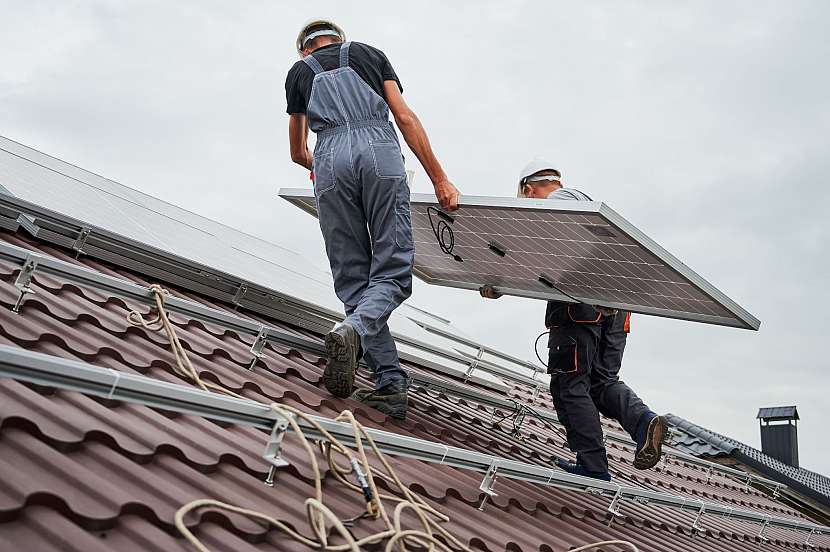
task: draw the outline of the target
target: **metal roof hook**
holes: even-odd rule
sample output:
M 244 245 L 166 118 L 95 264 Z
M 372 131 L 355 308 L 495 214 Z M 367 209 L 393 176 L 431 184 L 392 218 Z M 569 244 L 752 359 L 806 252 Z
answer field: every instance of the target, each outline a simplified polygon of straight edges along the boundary
M 700 503 L 700 507 L 694 520 L 691 528 L 692 536 L 696 536 L 703 529 L 700 521 L 706 510 L 705 508 L 705 504 L 701 499 Z
M 481 346 L 478 350 L 474 360 L 470 364 L 464 376 L 464 383 L 467 383 L 470 378 L 477 367 L 479 362 L 483 358 L 484 350 Z
M 16 280 L 14 286 L 18 289 L 19 295 L 11 311 L 18 314 L 27 294 L 36 294 L 35 290 L 31 286 L 32 278 L 38 266 L 38 257 L 34 255 L 28 255 Z
M 263 348 L 267 340 L 268 332 L 269 328 L 266 326 L 262 326 L 259 331 L 257 336 L 251 348 L 251 352 L 254 358 L 252 360 L 248 368 L 249 370 L 253 370 L 256 363 L 263 355 Z
M 79 232 L 78 236 L 72 246 L 72 249 L 76 251 L 75 259 L 79 258 L 81 254 L 85 254 L 85 251 L 83 249 L 92 231 L 91 227 L 82 227 Z
M 765 536 L 766 527 L 767 528 L 769 524 L 769 517 L 762 522 L 757 538 L 763 543 L 770 541 L 768 540 L 770 539 Z
M 289 466 L 289 462 L 281 457 L 281 447 L 283 438 L 289 425 L 288 418 L 278 414 L 265 449 L 263 456 L 271 465 L 265 483 L 267 485 L 273 487 L 277 468 Z
M 478 508 L 479 511 L 484 511 L 485 506 L 490 497 L 497 496 L 499 495 L 493 490 L 497 477 L 498 466 L 496 461 L 494 460 L 488 469 L 482 482 L 479 487 L 485 494 Z
M 608 524 L 610 528 L 614 520 L 618 517 L 624 517 L 620 510 L 620 501 L 623 495 L 623 487 L 618 486 L 617 490 L 611 502 L 608 507 L 608 511 L 611 515 Z
M 815 535 L 822 535 L 822 532 L 818 531 L 815 529 L 811 529 L 804 543 L 805 547 L 812 549 L 816 547 L 816 545 L 811 543 L 811 538 Z

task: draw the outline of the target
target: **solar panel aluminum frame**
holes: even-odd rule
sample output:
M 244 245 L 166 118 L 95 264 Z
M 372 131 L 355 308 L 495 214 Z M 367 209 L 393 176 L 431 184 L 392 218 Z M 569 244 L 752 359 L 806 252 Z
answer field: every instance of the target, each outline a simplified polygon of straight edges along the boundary
M 598 202 L 475 196 L 464 195 L 459 202 L 459 207 L 489 207 L 513 210 L 549 210 L 579 214 L 592 214 L 601 216 L 609 225 L 635 242 L 681 276 L 689 283 L 732 314 L 734 318 L 680 311 L 649 306 L 604 301 L 602 306 L 644 314 L 754 330 L 759 329 L 760 321 L 642 232 L 606 204 Z M 277 194 L 316 217 L 313 190 L 302 188 L 281 188 Z M 573 303 L 573 299 L 554 290 L 544 292 L 498 286 L 498 291 L 504 294 L 528 298 L 559 301 Z M 426 282 L 431 284 L 477 291 L 480 284 L 435 278 L 417 266 L 412 272 Z M 433 194 L 412 193 L 411 198 L 412 205 L 438 206 Z M 578 293 L 573 293 L 574 297 L 581 299 Z

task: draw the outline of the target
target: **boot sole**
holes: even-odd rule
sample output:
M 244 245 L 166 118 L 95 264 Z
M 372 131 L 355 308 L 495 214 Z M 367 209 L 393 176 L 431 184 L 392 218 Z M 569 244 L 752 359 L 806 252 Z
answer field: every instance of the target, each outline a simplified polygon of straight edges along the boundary
M 328 362 L 323 374 L 323 383 L 327 390 L 333 395 L 340 398 L 347 398 L 353 393 L 356 365 L 355 351 L 351 349 L 342 335 L 330 331 L 325 338 L 325 344 Z
M 633 464 L 635 468 L 643 470 L 652 468 L 657 465 L 662 455 L 662 445 L 667 437 L 668 429 L 665 419 L 660 415 L 651 420 L 647 429 L 645 445 L 636 454 L 635 459 Z

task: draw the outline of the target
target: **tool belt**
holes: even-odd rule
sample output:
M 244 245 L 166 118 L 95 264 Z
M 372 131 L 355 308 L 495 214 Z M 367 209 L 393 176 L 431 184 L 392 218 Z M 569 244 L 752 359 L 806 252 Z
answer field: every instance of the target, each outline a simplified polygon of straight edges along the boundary
M 619 310 L 603 307 L 595 306 L 579 303 L 569 303 L 554 301 L 548 301 L 545 319 L 545 323 L 548 328 L 558 327 L 569 323 L 584 324 L 601 324 L 604 318 L 616 315 Z

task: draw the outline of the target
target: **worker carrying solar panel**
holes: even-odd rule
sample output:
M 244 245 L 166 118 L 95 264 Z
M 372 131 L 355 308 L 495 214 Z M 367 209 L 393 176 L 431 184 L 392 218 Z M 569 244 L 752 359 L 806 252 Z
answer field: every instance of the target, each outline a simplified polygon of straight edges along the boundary
M 548 371 L 551 375 L 550 391 L 559 419 L 565 427 L 569 446 L 576 454 L 576 463 L 557 457 L 556 464 L 567 472 L 609 481 L 610 477 L 599 414 L 616 419 L 637 444 L 634 466 L 639 469 L 649 469 L 657 464 L 662 454 L 661 447 L 667 433 L 666 421 L 648 408 L 632 389 L 618 378 L 630 323 L 630 313 L 581 303 L 548 301 L 544 322 L 549 331 L 549 348 Z M 578 190 L 562 187 L 560 171 L 551 163 L 539 160 L 531 162 L 521 170 L 518 185 L 518 196 L 523 198 L 592 201 L 588 195 Z M 501 296 L 491 285 L 479 289 L 484 298 L 497 298 Z
M 332 21 L 316 20 L 302 27 L 295 45 L 302 59 L 290 69 L 286 81 L 291 159 L 311 171 L 317 210 L 337 296 L 343 303 L 347 317 L 327 334 L 325 340 L 328 359 L 323 378 L 325 387 L 337 397 L 351 397 L 396 418 L 406 417 L 408 377 L 400 365 L 397 349 L 386 322 L 393 311 L 411 294 L 414 251 L 411 222 L 409 186 L 397 134 L 389 118 L 390 109 L 401 132 L 434 185 L 436 196 L 445 210 L 456 210 L 459 192 L 449 180 L 433 152 L 425 130 L 403 98 L 400 81 L 383 51 L 360 42 L 346 42 L 345 32 Z M 375 390 L 354 390 L 355 371 L 361 355 L 375 375 Z M 318 136 L 313 156 L 307 148 L 308 128 Z

